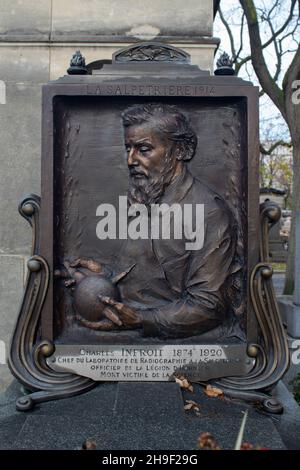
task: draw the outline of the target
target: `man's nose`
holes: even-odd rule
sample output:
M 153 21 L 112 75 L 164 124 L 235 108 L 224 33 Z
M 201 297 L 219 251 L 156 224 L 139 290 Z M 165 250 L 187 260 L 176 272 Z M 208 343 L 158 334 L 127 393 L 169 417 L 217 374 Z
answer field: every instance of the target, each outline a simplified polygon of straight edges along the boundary
M 133 147 L 129 152 L 127 158 L 128 166 L 137 166 L 138 164 L 137 153 Z

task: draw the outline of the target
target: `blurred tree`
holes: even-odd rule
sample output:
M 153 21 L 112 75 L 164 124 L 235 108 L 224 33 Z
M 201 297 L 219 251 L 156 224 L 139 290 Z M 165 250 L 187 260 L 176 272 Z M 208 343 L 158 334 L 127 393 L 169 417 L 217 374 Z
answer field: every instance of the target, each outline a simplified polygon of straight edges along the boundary
M 263 188 L 269 188 L 282 189 L 286 192 L 284 199 L 285 200 L 284 207 L 286 209 L 291 209 L 291 199 L 293 178 L 291 145 L 284 142 L 276 141 L 275 143 L 271 142 L 264 142 L 264 144 L 260 144 L 260 186 Z
M 219 17 L 227 33 L 229 41 L 236 74 L 246 73 L 250 78 L 251 74 L 251 64 L 261 87 L 260 96 L 267 95 L 279 111 L 287 126 L 289 137 L 283 139 L 283 133 L 279 134 L 278 142 L 290 143 L 293 150 L 293 182 L 292 207 L 294 211 L 300 211 L 300 39 L 300 24 L 299 20 L 300 0 L 251 0 L 227 1 L 215 2 L 215 7 L 218 11 Z M 284 294 L 292 294 L 294 286 L 294 231 L 292 227 Z M 231 11 L 223 12 L 223 6 Z M 282 175 L 286 172 L 281 168 Z M 277 147 L 280 145 L 273 142 Z

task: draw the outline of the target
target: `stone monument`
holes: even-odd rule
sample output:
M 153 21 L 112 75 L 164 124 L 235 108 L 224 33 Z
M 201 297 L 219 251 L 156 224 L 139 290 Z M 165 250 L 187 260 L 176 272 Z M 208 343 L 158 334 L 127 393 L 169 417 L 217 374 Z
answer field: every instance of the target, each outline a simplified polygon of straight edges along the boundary
M 114 53 L 111 64 L 93 70 L 78 51 L 73 55 L 67 75 L 43 87 L 42 167 L 42 197 L 30 194 L 20 202 L 19 211 L 33 227 L 33 245 L 26 288 L 12 341 L 9 362 L 12 373 L 33 393 L 17 400 L 18 410 L 28 410 L 36 403 L 75 395 L 90 389 L 102 381 L 172 381 L 179 374 L 191 380 L 217 383 L 228 396 L 261 403 L 268 412 L 282 412 L 282 405 L 267 394 L 284 374 L 288 366 L 288 348 L 272 286 L 272 270 L 269 265 L 268 230 L 280 217 L 280 209 L 272 202 L 262 204 L 259 213 L 258 158 L 258 88 L 234 76 L 229 58 L 223 54 L 214 77 L 190 63 L 190 56 L 181 49 L 157 42 L 145 42 L 124 48 Z

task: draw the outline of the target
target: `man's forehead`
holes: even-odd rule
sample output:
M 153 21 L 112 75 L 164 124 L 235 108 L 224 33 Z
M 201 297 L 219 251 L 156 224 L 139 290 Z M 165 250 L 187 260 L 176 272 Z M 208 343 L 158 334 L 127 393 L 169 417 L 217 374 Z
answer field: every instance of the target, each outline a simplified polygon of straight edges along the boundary
M 151 122 L 139 124 L 129 126 L 124 128 L 125 136 L 126 140 L 133 140 L 131 141 L 141 140 L 158 141 L 166 143 L 169 139 L 167 137 L 166 133 L 160 130 L 156 124 Z

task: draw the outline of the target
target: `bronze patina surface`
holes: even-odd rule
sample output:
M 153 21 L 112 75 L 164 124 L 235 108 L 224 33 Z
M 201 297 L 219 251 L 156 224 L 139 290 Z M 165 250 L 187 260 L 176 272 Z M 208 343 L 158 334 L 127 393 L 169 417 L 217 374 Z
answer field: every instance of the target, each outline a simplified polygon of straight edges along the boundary
M 43 87 L 42 198 L 30 194 L 21 201 L 19 211 L 33 227 L 34 241 L 26 288 L 11 346 L 10 365 L 13 374 L 34 393 L 18 402 L 18 409 L 29 409 L 34 403 L 74 395 L 92 387 L 100 380 L 134 380 L 133 373 L 141 373 L 137 380 L 172 380 L 178 372 L 193 380 L 216 381 L 229 396 L 262 402 L 268 411 L 280 412 L 280 405 L 269 400 L 268 392 L 284 374 L 288 364 L 288 350 L 272 285 L 272 272 L 268 264 L 268 230 L 280 214 L 274 205 L 263 205 L 259 213 L 258 165 L 258 88 L 226 72 L 231 62 L 222 58 L 218 65 L 220 73 L 214 76 L 190 64 L 188 55 L 183 51 L 157 43 L 146 43 L 119 50 L 111 63 L 93 73 L 78 51 L 72 59 L 70 74 Z M 186 231 L 183 238 L 161 236 L 133 238 L 124 235 L 124 229 L 138 216 L 135 210 L 138 205 L 145 207 L 147 221 L 153 205 L 176 206 L 183 213 L 187 206 L 192 209 L 188 220 L 192 226 L 197 224 L 196 205 L 204 205 L 203 245 L 194 251 L 188 244 L 194 240 Z M 104 214 L 98 208 L 107 204 L 121 214 L 122 203 L 126 216 L 116 216 L 116 236 L 100 239 L 97 231 Z M 113 374 L 116 360 L 120 364 L 119 376 Z M 175 220 L 175 212 L 170 211 L 170 221 Z M 166 362 L 151 362 L 154 357 Z
M 127 329 L 138 329 L 142 336 L 169 339 L 195 336 L 228 322 L 232 328 L 233 318 L 242 311 L 243 262 L 238 253 L 238 229 L 237 222 L 224 199 L 198 179 L 194 178 L 185 164 L 192 159 L 196 151 L 197 137 L 186 116 L 176 107 L 161 103 L 149 103 L 130 107 L 123 111 L 124 140 L 129 174 L 129 187 L 127 193 L 130 212 L 136 204 L 144 205 L 148 212 L 147 224 L 151 224 L 152 207 L 166 207 L 161 217 L 169 216 L 172 228 L 176 216 L 171 208 L 179 208 L 181 216 L 187 206 L 192 210 L 188 214 L 192 227 L 196 226 L 196 204 L 203 204 L 204 244 L 197 249 L 186 249 L 187 235 L 181 229 L 182 237 L 178 238 L 171 229 L 169 237 L 153 239 L 128 239 L 121 244 L 116 266 L 104 266 L 91 258 L 75 262 L 78 268 L 71 279 L 65 280 L 64 284 L 72 290 L 71 310 L 81 325 L 99 331 L 114 331 L 113 342 L 122 341 L 122 336 L 115 333 Z M 124 271 L 124 275 L 118 277 L 118 290 L 114 281 L 110 282 L 104 271 Z M 65 260 L 64 265 L 74 266 L 74 260 Z M 221 331 L 215 330 L 215 337 L 219 338 Z M 131 266 L 130 271 L 126 270 L 126 266 Z M 156 224 L 161 220 L 157 217 Z M 181 217 L 180 223 L 185 224 Z

